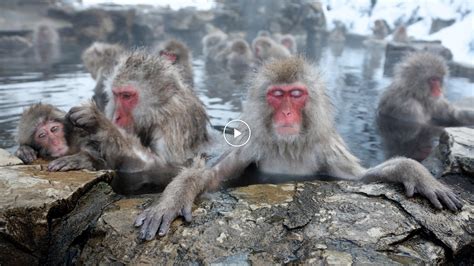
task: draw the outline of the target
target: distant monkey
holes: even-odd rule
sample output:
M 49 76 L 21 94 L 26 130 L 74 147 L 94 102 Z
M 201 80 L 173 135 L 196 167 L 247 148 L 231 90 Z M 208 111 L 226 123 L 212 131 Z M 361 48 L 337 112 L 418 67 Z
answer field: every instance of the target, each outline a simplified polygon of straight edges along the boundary
M 43 23 L 40 23 L 35 29 L 33 33 L 33 43 L 36 60 L 40 63 L 51 64 L 59 60 L 61 50 L 60 46 L 60 42 L 59 35 L 56 29 L 51 25 Z
M 297 44 L 295 39 L 293 35 L 289 34 L 286 34 L 280 37 L 279 42 L 289 50 L 291 54 L 296 54 L 297 52 Z
M 105 162 L 101 159 L 90 138 L 88 133 L 78 128 L 72 126 L 65 117 L 66 113 L 48 104 L 43 104 L 39 103 L 31 106 L 23 112 L 18 128 L 18 142 L 20 146 L 15 153 L 24 163 L 30 163 L 37 159 L 38 156 L 45 159 L 55 159 L 48 164 L 48 171 L 62 171 L 82 169 L 96 170 L 105 168 Z
M 98 108 L 103 111 L 108 100 L 107 96 L 104 90 L 104 83 L 106 78 L 110 76 L 114 68 L 118 63 L 121 56 L 125 53 L 125 49 L 121 46 L 117 44 L 111 44 L 98 42 L 94 42 L 91 46 L 84 51 L 82 55 L 82 60 L 86 68 L 94 79 L 97 81 L 96 85 L 94 89 L 94 94 L 93 98 L 96 103 Z
M 407 30 L 405 26 L 403 25 L 401 25 L 397 27 L 393 34 L 393 41 L 398 42 L 405 42 L 403 43 L 409 42 L 408 36 L 407 34 Z
M 171 63 L 176 65 L 180 72 L 185 82 L 187 82 L 192 88 L 194 85 L 193 78 L 192 57 L 191 52 L 187 46 L 183 42 L 176 40 L 169 40 L 161 45 L 158 49 L 159 56 L 163 56 L 168 59 Z
M 268 37 L 257 37 L 252 43 L 252 47 L 255 57 L 262 62 L 272 59 L 279 59 L 286 58 L 292 56 L 288 48 L 278 43 L 272 39 Z
M 227 43 L 228 35 L 220 31 L 215 31 L 217 32 L 210 33 L 203 37 L 202 41 L 203 49 L 203 53 L 206 59 L 213 61 L 215 61 L 218 54 L 222 52 L 227 47 Z
M 171 222 L 181 214 L 187 221 L 191 220 L 192 205 L 196 197 L 202 192 L 215 189 L 225 180 L 238 177 L 249 165 L 256 165 L 257 169 L 263 173 L 315 177 L 319 174 L 345 180 L 369 182 L 378 181 L 401 183 L 405 187 L 407 196 L 411 197 L 415 192 L 427 197 L 434 206 L 440 209 L 444 206 L 452 210 L 460 210 L 463 204 L 452 190 L 434 178 L 426 168 L 416 161 L 401 157 L 392 159 L 369 169 L 364 169 L 357 158 L 350 153 L 342 139 L 335 129 L 328 95 L 317 71 L 300 57 L 292 57 L 280 60 L 276 60 L 264 65 L 254 79 L 247 96 L 247 101 L 242 114 L 241 119 L 247 122 L 252 130 L 251 138 L 247 144 L 241 147 L 230 149 L 210 168 L 203 165 L 197 165 L 193 168 L 184 170 L 167 186 L 160 199 L 138 216 L 135 222 L 136 227 L 141 225 L 140 238 L 150 240 L 154 238 L 156 233 L 162 236 L 168 232 Z M 241 128 L 243 138 L 250 133 Z
M 456 108 L 444 98 L 444 80 L 448 72 L 448 68 L 443 58 L 428 52 L 415 52 L 407 55 L 395 68 L 394 80 L 384 92 L 378 106 L 378 125 L 385 142 L 389 150 L 389 156 L 402 155 L 408 156 L 418 160 L 423 160 L 431 151 L 430 141 L 442 132 L 442 127 L 465 126 L 474 126 L 474 110 Z M 397 130 L 393 125 L 401 125 Z M 419 141 L 414 141 L 419 138 Z
M 243 39 L 235 39 L 230 45 L 230 52 L 227 56 L 226 61 L 227 68 L 231 73 L 231 75 L 241 77 L 245 76 L 249 69 L 253 60 L 253 55 L 249 46 L 247 42 Z
M 374 39 L 381 40 L 383 40 L 388 34 L 388 28 L 384 20 L 379 19 L 374 21 L 374 27 L 372 28 L 373 32 L 373 35 Z

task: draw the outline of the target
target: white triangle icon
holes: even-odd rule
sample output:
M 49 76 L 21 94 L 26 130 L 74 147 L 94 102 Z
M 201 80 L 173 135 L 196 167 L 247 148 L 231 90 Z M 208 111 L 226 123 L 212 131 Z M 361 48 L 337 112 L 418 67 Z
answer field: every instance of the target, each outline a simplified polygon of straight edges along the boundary
M 235 129 L 234 130 L 234 136 L 233 134 L 234 138 L 235 138 L 241 135 L 242 134 L 239 130 Z

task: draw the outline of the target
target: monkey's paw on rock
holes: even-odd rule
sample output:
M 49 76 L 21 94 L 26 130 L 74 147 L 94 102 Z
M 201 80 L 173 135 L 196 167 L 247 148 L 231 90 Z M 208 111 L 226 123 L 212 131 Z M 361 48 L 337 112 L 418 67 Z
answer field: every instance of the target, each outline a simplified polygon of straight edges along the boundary
M 114 262 L 129 264 L 197 263 L 201 264 L 218 263 L 271 264 L 292 262 L 314 264 L 318 263 L 337 264 L 421 264 L 458 263 L 472 261 L 474 206 L 472 196 L 474 189 L 468 166 L 474 154 L 466 145 L 466 140 L 472 139 L 474 129 L 451 129 L 432 158 L 441 163 L 440 179 L 447 184 L 463 199 L 464 207 L 459 213 L 434 209 L 427 200 L 419 196 L 407 199 L 401 186 L 386 184 L 366 184 L 316 181 L 273 185 L 254 185 L 220 191 L 194 204 L 192 222 L 184 224 L 182 219 L 175 220 L 166 236 L 143 242 L 138 238 L 139 230 L 132 225 L 136 217 L 160 195 L 120 196 L 113 192 L 108 184 L 112 173 L 80 171 L 52 173 L 38 166 L 0 166 L 0 185 L 1 205 L 0 228 L 7 237 L 0 240 L 5 248 L 0 251 L 0 264 L 5 265 L 24 263 L 68 263 L 73 261 L 88 264 L 106 264 Z

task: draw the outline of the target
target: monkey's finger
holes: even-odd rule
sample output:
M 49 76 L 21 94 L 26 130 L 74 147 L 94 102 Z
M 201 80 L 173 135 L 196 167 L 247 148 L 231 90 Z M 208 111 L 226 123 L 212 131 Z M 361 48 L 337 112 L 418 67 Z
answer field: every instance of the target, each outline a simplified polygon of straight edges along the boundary
M 415 188 L 415 184 L 412 182 L 408 183 L 406 183 L 404 184 L 406 192 L 406 196 L 409 197 L 413 197 Z
M 156 215 L 150 219 L 151 221 L 146 231 L 146 240 L 152 240 L 155 236 L 162 221 L 162 217 L 161 213 L 158 215 Z
M 437 191 L 436 193 L 438 197 L 444 204 L 448 209 L 452 211 L 456 211 L 457 209 L 456 205 L 452 201 L 450 197 L 443 191 Z
M 137 217 L 134 224 L 136 226 L 134 227 L 139 227 L 143 225 L 143 223 L 146 218 L 149 211 L 149 209 L 147 209 L 145 210 L 137 216 Z
M 442 209 L 443 207 L 439 200 L 438 199 L 437 195 L 432 191 L 430 191 L 423 194 L 425 194 L 425 195 L 430 201 L 437 209 Z
M 147 215 L 146 219 L 145 219 L 144 223 L 141 228 L 139 236 L 140 239 L 145 240 L 147 236 L 147 230 L 152 219 L 151 215 Z
M 459 211 L 460 210 L 463 208 L 463 204 L 461 200 L 457 195 L 450 191 L 450 192 L 447 193 L 447 194 L 454 203 Z
M 167 234 L 169 230 L 170 226 L 172 222 L 176 217 L 176 215 L 174 214 L 166 214 L 163 216 L 163 220 L 162 223 L 160 227 L 159 234 L 159 236 L 163 236 Z
M 192 207 L 190 204 L 189 206 L 185 206 L 182 210 L 182 215 L 184 218 L 186 222 L 191 222 L 192 218 Z

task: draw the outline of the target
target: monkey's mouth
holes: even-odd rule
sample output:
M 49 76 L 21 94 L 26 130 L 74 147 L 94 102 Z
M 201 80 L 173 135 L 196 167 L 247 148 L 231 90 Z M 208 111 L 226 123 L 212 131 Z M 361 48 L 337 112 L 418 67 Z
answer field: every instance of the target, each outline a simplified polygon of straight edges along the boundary
M 277 134 L 283 136 L 289 136 L 298 135 L 300 132 L 300 127 L 299 125 L 291 124 L 284 124 L 282 125 L 278 125 L 274 128 Z
M 432 95 L 435 97 L 440 97 L 442 95 L 442 91 L 441 88 L 433 88 L 431 91 Z
M 63 146 L 63 147 L 56 148 L 55 150 L 50 153 L 51 157 L 60 157 L 66 155 L 68 151 L 68 147 L 67 146 Z

